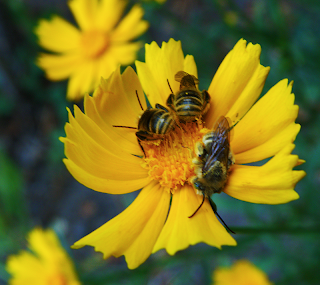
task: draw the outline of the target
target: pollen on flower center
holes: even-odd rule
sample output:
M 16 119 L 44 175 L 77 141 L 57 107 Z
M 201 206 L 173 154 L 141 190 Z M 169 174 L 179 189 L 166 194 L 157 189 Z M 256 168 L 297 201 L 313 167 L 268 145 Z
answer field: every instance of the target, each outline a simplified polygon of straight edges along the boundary
M 202 128 L 201 122 L 196 122 L 192 123 L 182 124 L 176 127 L 174 131 L 164 137 L 156 143 L 154 141 L 140 142 L 145 152 L 145 162 L 142 167 L 149 169 L 149 176 L 156 180 L 158 180 L 161 186 L 168 188 L 173 192 L 188 182 L 191 177 L 195 175 L 192 160 L 194 153 L 194 148 L 195 142 L 200 140 L 203 135 L 200 131 Z
M 110 43 L 109 36 L 104 32 L 96 30 L 93 30 L 89 31 L 83 32 L 80 43 L 82 51 L 84 55 L 85 56 L 89 58 L 95 58 L 100 56 L 108 48 Z

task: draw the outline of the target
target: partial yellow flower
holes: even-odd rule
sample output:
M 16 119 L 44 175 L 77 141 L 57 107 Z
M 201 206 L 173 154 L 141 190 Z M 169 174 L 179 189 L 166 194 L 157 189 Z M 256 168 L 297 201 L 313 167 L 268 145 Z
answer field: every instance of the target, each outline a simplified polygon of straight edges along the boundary
M 195 175 L 192 159 L 195 154 L 193 150 L 196 143 L 202 139 L 204 127 L 211 129 L 220 116 L 229 117 L 233 123 L 240 121 L 234 128 L 231 146 L 235 160 L 224 192 L 236 198 L 249 202 L 274 204 L 285 203 L 298 198 L 298 194 L 294 190 L 295 184 L 305 175 L 305 171 L 293 171 L 292 168 L 301 162 L 297 155 L 292 155 L 293 142 L 301 127 L 294 122 L 298 112 L 298 106 L 294 105 L 294 96 L 291 92 L 292 84 L 283 79 L 255 104 L 262 90 L 269 68 L 260 65 L 260 46 L 240 40 L 222 62 L 208 89 L 211 96 L 210 109 L 204 118 L 195 122 L 181 123 L 168 135 L 157 142 L 140 142 L 145 152 L 140 147 L 133 129 L 112 127 L 115 125 L 136 127 L 138 119 L 142 111 L 147 109 L 144 93 L 153 107 L 158 103 L 164 106 L 172 88 L 173 92 L 178 92 L 180 83 L 174 80 L 175 73 L 182 70 L 197 77 L 197 69 L 193 56 L 188 55 L 184 57 L 180 43 L 171 39 L 168 43 L 163 43 L 161 48 L 154 42 L 146 46 L 146 62 L 136 62 L 138 76 L 129 66 L 122 75 L 119 68 L 106 80 L 102 79 L 93 96 L 85 95 L 84 112 L 74 105 L 74 115 L 69 111 L 69 123 L 65 125 L 66 137 L 61 139 L 65 146 L 65 164 L 72 175 L 82 184 L 97 191 L 114 194 L 122 194 L 142 189 L 138 196 L 130 206 L 120 214 L 96 230 L 75 243 L 72 248 L 80 248 L 86 245 L 94 246 L 96 251 L 101 251 L 105 258 L 124 255 L 129 268 L 135 268 L 145 261 L 152 253 L 164 248 L 171 255 L 192 245 L 202 242 L 219 248 L 223 245 L 236 245 L 235 241 L 217 219 L 207 199 L 198 212 L 190 218 L 202 201 L 202 197 L 195 192 L 190 179 Z M 261 166 L 240 165 L 262 160 L 272 156 L 268 162 Z
M 37 285 L 80 285 L 71 259 L 61 245 L 57 236 L 53 230 L 43 230 L 39 228 L 35 228 L 28 234 L 28 246 L 31 251 L 22 250 L 19 254 L 9 256 L 6 265 L 6 269 L 12 276 L 8 283 L 11 285 L 24 285 L 28 284 Z
M 258 268 L 250 262 L 246 260 L 238 260 L 234 265 L 229 268 L 223 268 L 225 267 L 217 268 L 213 273 L 213 285 L 272 285 L 267 276 L 262 270 Z
M 53 16 L 51 20 L 40 20 L 39 24 L 35 31 L 39 39 L 39 45 L 54 53 L 52 54 L 43 53 L 38 57 L 37 65 L 45 71 L 47 78 L 54 81 L 63 80 L 69 78 L 67 97 L 70 100 L 78 100 L 82 98 L 86 92 L 92 91 L 98 84 L 101 77 L 108 78 L 119 64 L 124 65 L 131 64 L 136 58 L 136 54 L 141 46 L 141 42 L 130 42 L 145 32 L 148 27 L 147 21 L 141 20 L 144 12 L 142 8 L 138 5 L 134 6 L 122 20 L 121 18 L 127 3 L 125 0 L 70 0 L 68 4 L 74 16 L 79 28 L 74 26 L 59 16 Z
M 145 2 L 150 2 L 154 1 L 160 3 L 158 4 L 163 4 L 167 1 L 165 0 L 141 0 Z

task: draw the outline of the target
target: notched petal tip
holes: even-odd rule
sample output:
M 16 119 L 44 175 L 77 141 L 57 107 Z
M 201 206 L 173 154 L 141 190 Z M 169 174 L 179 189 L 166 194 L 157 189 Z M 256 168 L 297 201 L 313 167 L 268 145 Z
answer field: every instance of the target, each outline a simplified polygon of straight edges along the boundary
M 125 210 L 117 216 L 99 228 L 75 243 L 72 248 L 80 248 L 86 245 L 93 246 L 96 251 L 102 252 L 105 258 L 112 256 L 118 257 L 124 254 L 129 268 L 133 269 L 137 267 L 147 259 L 150 255 L 154 244 L 157 239 L 165 221 L 168 212 L 170 200 L 170 194 L 164 191 L 154 181 L 142 190 L 132 204 Z
M 298 159 L 297 164 L 294 166 L 298 166 L 303 164 L 306 163 L 306 160 L 300 159 Z

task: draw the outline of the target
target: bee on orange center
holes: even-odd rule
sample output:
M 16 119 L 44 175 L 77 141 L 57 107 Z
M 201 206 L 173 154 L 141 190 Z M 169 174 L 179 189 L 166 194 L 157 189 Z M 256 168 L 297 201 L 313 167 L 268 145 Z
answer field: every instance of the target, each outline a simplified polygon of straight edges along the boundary
M 144 110 L 141 103 L 138 95 L 136 91 L 137 98 L 141 108 L 143 112 L 138 121 L 138 127 L 123 126 L 113 125 L 113 127 L 124 128 L 137 129 L 136 135 L 140 146 L 145 156 L 144 150 L 141 144 L 141 141 L 153 141 L 158 140 L 163 138 L 163 136 L 169 133 L 174 129 L 176 124 L 173 116 L 170 110 L 160 104 L 156 104 L 154 108 L 149 108 Z
M 188 122 L 195 121 L 198 119 L 208 111 L 210 104 L 210 97 L 209 93 L 205 90 L 201 92 L 198 89 L 196 85 L 200 82 L 196 77 L 187 73 L 183 71 L 178 71 L 175 76 L 175 80 L 180 83 L 180 90 L 174 94 L 171 89 L 172 94 L 168 98 L 166 103 L 169 108 L 173 111 L 180 121 L 184 122 Z M 169 84 L 170 90 L 171 88 Z
M 196 156 L 192 161 L 195 167 L 195 176 L 190 180 L 195 189 L 202 193 L 203 197 L 203 201 L 194 213 L 189 218 L 193 217 L 202 206 L 206 197 L 208 198 L 212 208 L 215 213 L 229 230 L 232 232 L 217 213 L 217 206 L 212 200 L 210 196 L 215 193 L 221 193 L 227 182 L 231 166 L 235 163 L 234 158 L 230 148 L 230 132 L 233 126 L 231 128 L 228 119 L 222 116 L 219 119 L 213 131 L 206 133 L 203 137 L 201 142 L 197 142 L 195 146 L 195 152 Z

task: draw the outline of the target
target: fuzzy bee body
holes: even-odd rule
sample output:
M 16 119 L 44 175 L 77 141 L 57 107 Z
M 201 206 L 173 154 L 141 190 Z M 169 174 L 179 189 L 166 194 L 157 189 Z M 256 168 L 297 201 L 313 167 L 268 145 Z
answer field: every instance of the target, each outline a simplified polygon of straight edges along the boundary
M 180 90 L 174 94 L 170 94 L 167 100 L 167 106 L 174 111 L 175 115 L 179 118 L 180 121 L 187 122 L 195 121 L 198 118 L 205 114 L 209 108 L 210 96 L 206 90 L 200 92 L 196 85 L 200 82 L 196 77 L 187 73 L 183 71 L 179 71 L 175 76 L 176 81 L 180 82 Z
M 189 218 L 193 217 L 196 214 L 203 204 L 206 197 L 207 197 L 214 212 L 230 232 L 234 233 L 226 224 L 217 212 L 217 207 L 210 196 L 215 193 L 221 193 L 225 186 L 226 185 L 230 168 L 234 163 L 234 159 L 230 147 L 230 131 L 232 127 L 230 127 L 228 119 L 224 117 L 220 117 L 213 131 L 211 131 L 204 135 L 201 142 L 196 142 L 195 149 L 196 156 L 192 161 L 195 167 L 195 172 L 196 176 L 191 179 L 194 188 L 204 196 L 201 204 Z
M 176 122 L 172 114 L 172 112 L 165 107 L 159 104 L 155 104 L 155 108 L 149 108 L 144 110 L 141 104 L 137 91 L 136 92 L 137 97 L 140 107 L 143 112 L 138 121 L 138 126 L 136 127 L 129 126 L 113 125 L 113 127 L 120 128 L 125 128 L 138 130 L 135 132 L 137 138 L 139 146 L 140 146 L 145 156 L 144 149 L 140 141 L 155 141 L 163 138 L 167 134 L 171 132 L 176 126 Z
M 167 108 L 159 104 L 156 104 L 155 108 L 151 108 L 144 111 L 140 118 L 138 122 L 138 131 L 135 133 L 139 140 L 143 141 L 152 140 L 156 140 L 173 130 L 175 126 L 175 122 L 172 115 Z
M 197 156 L 193 161 L 195 168 L 196 177 L 191 180 L 194 187 L 208 197 L 215 193 L 220 193 L 224 188 L 227 182 L 228 175 L 230 168 L 234 162 L 233 156 L 230 147 L 229 139 L 230 135 L 230 128 L 228 120 L 224 117 L 221 117 L 218 122 L 214 131 L 209 132 L 203 136 L 202 143 L 198 142 L 195 147 L 195 151 Z

